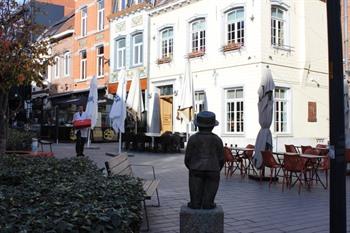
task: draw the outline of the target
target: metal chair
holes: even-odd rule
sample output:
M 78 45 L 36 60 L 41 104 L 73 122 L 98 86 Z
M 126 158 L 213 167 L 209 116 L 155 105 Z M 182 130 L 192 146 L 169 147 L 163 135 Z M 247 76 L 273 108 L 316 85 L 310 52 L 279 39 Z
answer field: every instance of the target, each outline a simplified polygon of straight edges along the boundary
M 243 164 L 242 158 L 234 156 L 232 153 L 231 149 L 225 146 L 224 149 L 224 160 L 225 158 L 224 171 L 227 178 L 230 173 L 230 177 L 238 168 L 241 172 L 241 174 L 242 176 Z
M 278 163 L 277 162 L 273 156 L 272 152 L 270 151 L 261 151 L 262 156 L 263 160 L 263 166 L 266 167 L 270 168 L 270 178 L 269 187 L 270 187 L 273 180 L 272 177 L 272 176 L 274 172 L 274 177 L 277 177 L 277 169 L 281 167 L 282 166 Z M 260 182 L 262 179 L 262 170 L 260 170 Z
M 284 157 L 283 171 L 284 173 L 282 184 L 282 191 L 284 191 L 284 186 L 286 181 L 287 187 L 291 188 L 292 184 L 292 179 L 294 173 L 296 180 L 294 183 L 299 183 L 299 188 L 298 193 L 300 194 L 302 182 L 302 177 L 303 173 L 305 176 L 305 162 L 307 162 L 300 157 L 295 155 L 285 154 Z

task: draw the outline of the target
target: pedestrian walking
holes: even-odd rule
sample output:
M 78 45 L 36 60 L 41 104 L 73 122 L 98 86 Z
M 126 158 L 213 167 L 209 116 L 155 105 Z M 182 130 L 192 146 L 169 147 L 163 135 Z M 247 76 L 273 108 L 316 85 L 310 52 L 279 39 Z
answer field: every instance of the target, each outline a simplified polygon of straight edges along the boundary
M 77 157 L 82 156 L 84 156 L 84 144 L 86 143 L 88 134 L 88 127 L 83 127 L 85 128 L 79 128 L 75 130 L 76 138 L 76 151 Z M 84 109 L 82 105 L 79 105 L 78 108 L 78 112 L 75 113 L 73 117 L 73 125 L 75 121 L 79 121 L 88 119 L 87 115 L 84 111 Z

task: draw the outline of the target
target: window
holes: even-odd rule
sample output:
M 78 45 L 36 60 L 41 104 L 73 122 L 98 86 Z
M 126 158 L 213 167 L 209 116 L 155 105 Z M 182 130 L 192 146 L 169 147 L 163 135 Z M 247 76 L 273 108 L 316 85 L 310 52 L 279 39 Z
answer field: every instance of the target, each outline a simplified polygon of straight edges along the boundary
M 104 75 L 104 48 L 103 46 L 99 46 L 98 48 L 97 46 L 97 76 L 100 77 Z
M 81 36 L 86 36 L 87 34 L 87 7 L 83 7 L 85 8 L 82 8 L 81 13 Z
M 164 96 L 173 95 L 173 85 L 167 85 L 163 86 L 160 86 L 158 87 L 159 89 L 160 96 Z
M 133 50 L 132 48 L 132 56 L 133 62 L 131 63 L 135 66 L 140 65 L 142 65 L 143 61 L 143 35 L 144 34 L 140 33 L 135 35 L 132 37 Z
M 127 0 L 127 6 L 129 7 L 134 4 L 134 0 Z
M 195 92 L 195 113 L 199 113 L 199 112 L 207 110 L 206 109 L 206 99 L 205 92 L 203 91 L 199 91 Z
M 274 103 L 275 101 L 274 108 L 274 131 L 278 133 L 283 133 L 288 132 L 288 107 L 289 103 L 288 98 L 288 89 L 286 88 L 276 87 L 274 93 Z
M 125 68 L 126 58 L 126 40 L 127 39 L 124 38 L 116 40 L 116 52 L 115 57 L 116 61 L 115 66 L 116 69 L 120 69 Z
M 80 70 L 81 72 L 80 77 L 82 80 L 86 79 L 87 75 L 87 55 L 86 50 L 84 50 L 80 52 L 81 59 L 80 66 Z
M 126 0 L 121 0 L 121 8 L 122 10 L 126 8 Z
M 191 25 L 191 52 L 197 52 L 201 51 L 203 52 L 205 51 L 206 29 L 205 19 L 195 20 Z
M 98 31 L 102 31 L 104 28 L 104 0 L 100 0 L 97 2 L 98 6 Z
M 235 133 L 240 133 L 244 132 L 244 109 L 243 92 L 243 88 L 233 88 L 235 89 L 230 89 L 225 91 L 225 103 L 226 107 L 225 112 L 226 117 L 225 121 L 226 125 L 226 132 Z
M 54 69 L 55 74 L 55 78 L 58 78 L 59 76 L 59 70 L 60 64 L 59 57 L 55 57 L 54 62 L 55 62 Z
M 286 20 L 285 19 L 286 15 L 286 11 L 279 7 L 275 6 L 274 5 L 271 9 L 271 41 L 272 45 L 278 46 L 282 46 L 281 47 L 285 45 Z
M 172 58 L 173 54 L 173 28 L 167 28 L 161 31 L 161 58 Z
M 244 9 L 242 8 L 237 8 L 227 13 L 227 44 L 236 43 L 244 44 Z
M 64 76 L 69 76 L 70 72 L 70 52 L 65 52 L 64 55 Z

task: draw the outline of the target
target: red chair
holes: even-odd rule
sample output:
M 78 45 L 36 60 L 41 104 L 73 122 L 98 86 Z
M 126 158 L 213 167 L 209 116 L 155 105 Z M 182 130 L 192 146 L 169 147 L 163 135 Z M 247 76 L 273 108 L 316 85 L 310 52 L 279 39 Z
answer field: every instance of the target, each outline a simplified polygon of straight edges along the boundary
M 350 149 L 346 149 L 345 153 L 345 157 L 346 163 L 350 163 Z
M 328 187 L 328 171 L 330 168 L 330 160 L 328 156 L 327 156 L 323 158 L 322 159 L 318 167 L 318 170 L 323 171 L 325 172 L 326 182 L 325 189 L 329 188 Z M 317 180 L 316 181 L 317 183 Z
M 299 153 L 297 149 L 294 145 L 290 144 L 290 145 L 285 144 L 285 148 L 286 152 L 291 153 Z
M 305 175 L 305 160 L 301 159 L 299 156 L 295 155 L 285 154 L 284 157 L 283 172 L 284 172 L 282 184 L 282 191 L 284 191 L 284 186 L 286 182 L 287 186 L 287 187 L 291 188 L 292 184 L 292 180 L 293 174 L 295 175 L 296 179 L 295 183 L 299 183 L 299 188 L 298 193 L 300 194 L 302 182 L 302 176 Z
M 279 168 L 282 166 L 278 163 L 277 163 L 271 151 L 261 151 L 262 156 L 263 160 L 263 166 L 266 167 L 270 168 L 270 178 L 269 187 L 271 186 L 272 180 L 272 176 L 274 172 L 274 177 L 278 176 L 277 175 L 277 168 Z M 262 179 L 262 170 L 260 170 L 260 182 Z
M 244 151 L 244 154 L 243 152 L 242 157 L 244 161 L 244 165 L 245 173 L 248 174 L 251 170 L 255 171 L 253 165 L 252 158 L 253 160 L 253 155 L 254 151 Z M 245 147 L 249 149 L 254 149 L 255 147 L 254 145 L 250 144 L 249 144 Z M 248 162 L 248 166 L 247 164 Z
M 230 177 L 238 168 L 241 172 L 241 174 L 242 176 L 243 164 L 242 158 L 238 157 L 235 157 L 232 153 L 232 152 L 229 148 L 225 146 L 224 149 L 224 157 L 225 163 L 224 168 L 224 172 L 227 178 L 230 172 Z

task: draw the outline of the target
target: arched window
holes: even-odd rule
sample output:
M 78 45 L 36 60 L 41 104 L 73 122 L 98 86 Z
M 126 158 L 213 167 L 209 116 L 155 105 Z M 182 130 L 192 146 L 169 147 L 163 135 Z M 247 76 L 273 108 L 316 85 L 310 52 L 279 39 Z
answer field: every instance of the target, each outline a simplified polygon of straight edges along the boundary
M 228 44 L 239 44 L 243 45 L 244 43 L 244 37 L 245 33 L 244 28 L 245 30 L 244 17 L 244 7 L 239 7 L 241 8 L 237 8 L 233 9 L 226 14 L 226 21 L 227 23 L 226 28 L 227 38 L 226 36 L 227 41 L 225 42 Z
M 205 19 L 199 19 L 192 22 L 190 26 L 191 26 L 191 52 L 205 52 L 206 48 L 206 23 Z
M 132 62 L 133 66 L 143 65 L 143 34 L 141 33 L 137 33 L 139 34 L 135 34 L 132 38 Z
M 173 54 L 173 28 L 171 27 L 167 28 L 166 28 L 160 31 L 161 39 L 161 58 L 172 58 Z
M 271 44 L 277 46 L 281 47 L 285 46 L 286 42 L 285 40 L 286 30 L 286 10 L 278 6 L 272 6 L 271 11 Z
M 116 58 L 115 68 L 116 70 L 125 68 L 126 60 L 126 39 L 124 38 L 119 38 L 121 39 L 117 39 L 115 43 L 116 43 L 115 48 L 115 60 Z
M 70 52 L 68 51 L 67 50 L 64 54 L 64 76 L 69 76 L 70 74 Z

